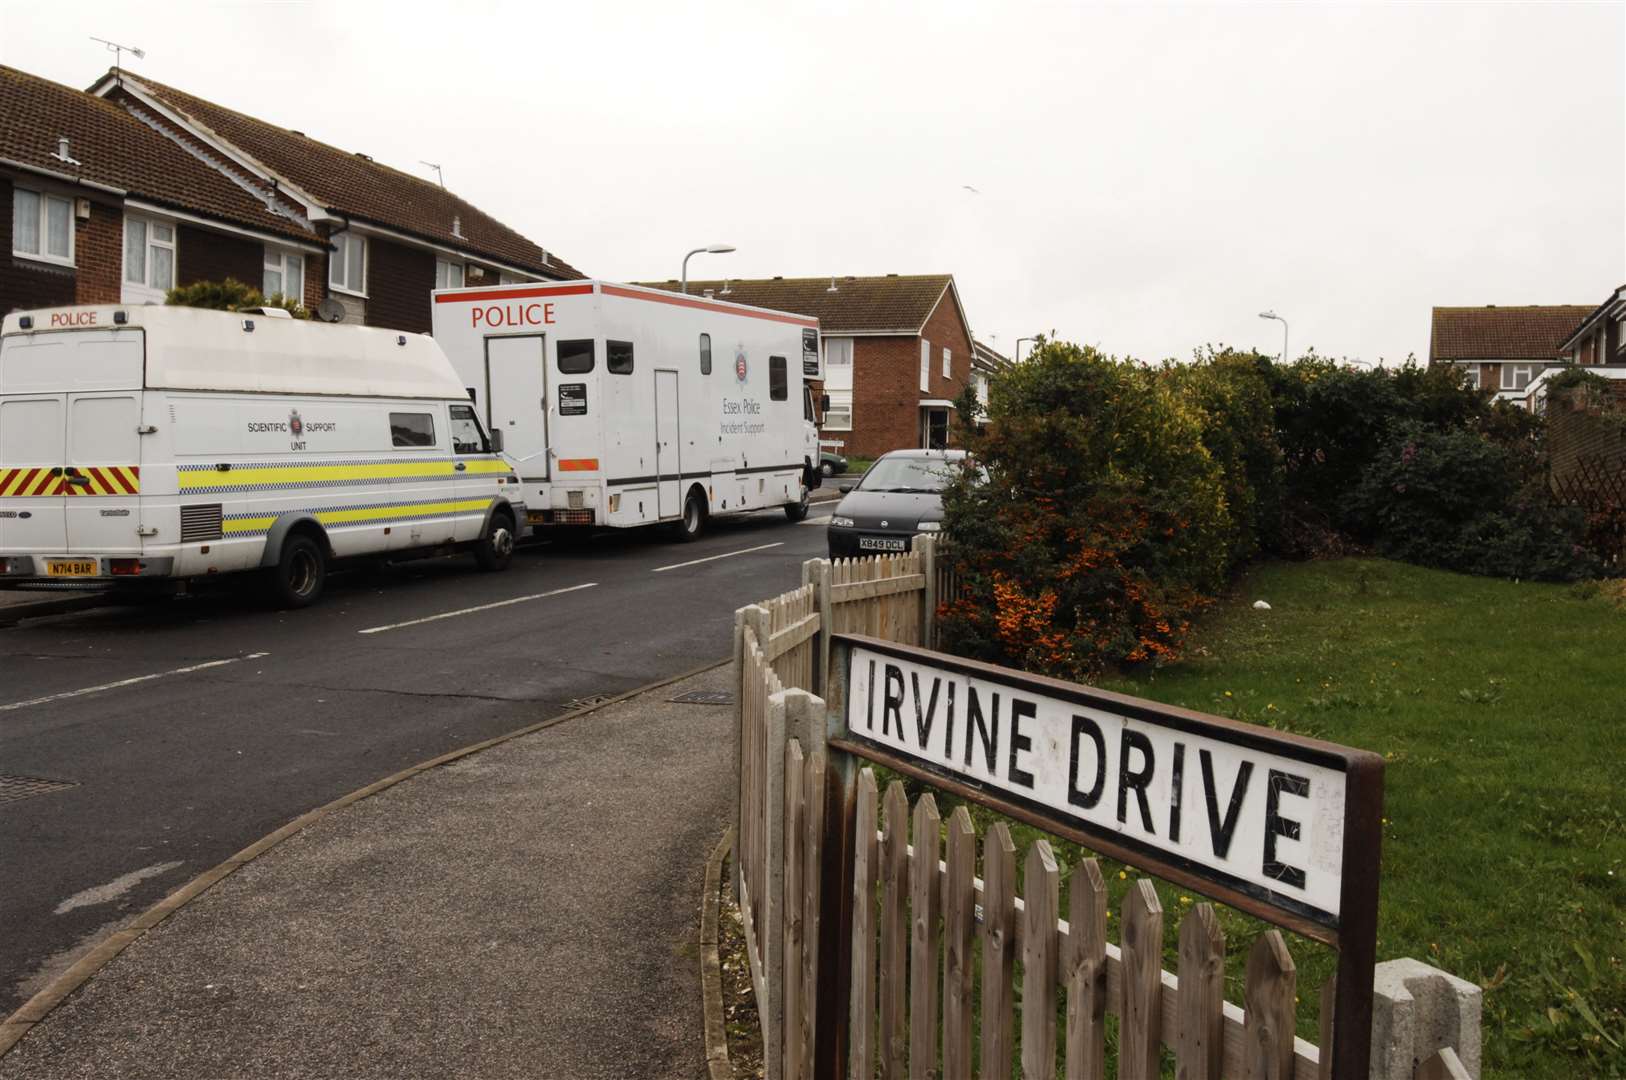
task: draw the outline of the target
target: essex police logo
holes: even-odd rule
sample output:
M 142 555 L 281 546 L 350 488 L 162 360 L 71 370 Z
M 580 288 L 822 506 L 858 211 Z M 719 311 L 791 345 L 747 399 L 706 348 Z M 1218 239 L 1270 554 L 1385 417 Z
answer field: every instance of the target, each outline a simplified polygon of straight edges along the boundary
M 289 431 L 293 436 L 298 437 L 303 434 L 304 425 L 301 417 L 297 410 L 292 410 L 289 419 Z
M 747 380 L 748 369 L 746 353 L 742 347 L 737 350 L 735 360 L 735 367 L 736 377 L 739 382 L 743 383 Z

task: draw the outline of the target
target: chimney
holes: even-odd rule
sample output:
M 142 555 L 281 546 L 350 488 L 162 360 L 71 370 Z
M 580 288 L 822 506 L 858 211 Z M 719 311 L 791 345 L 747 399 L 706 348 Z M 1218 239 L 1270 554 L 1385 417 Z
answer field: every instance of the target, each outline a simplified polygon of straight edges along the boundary
M 59 137 L 58 142 L 58 150 L 52 155 L 57 159 L 67 164 L 76 165 L 81 164 L 73 158 L 70 153 L 70 141 L 68 137 L 64 135 Z

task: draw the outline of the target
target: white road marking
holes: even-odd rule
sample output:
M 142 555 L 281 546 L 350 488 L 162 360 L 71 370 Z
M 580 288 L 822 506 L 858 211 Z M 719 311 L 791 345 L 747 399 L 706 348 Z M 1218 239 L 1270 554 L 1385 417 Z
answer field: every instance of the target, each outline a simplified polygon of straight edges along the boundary
M 783 542 L 775 542 L 704 558 L 697 559 L 653 569 L 651 572 L 661 572 L 691 566 L 734 556 L 768 549 L 783 546 Z
M 522 596 L 468 608 L 445 612 L 412 620 L 360 630 L 359 634 L 372 634 L 419 625 L 435 621 L 489 610 L 595 587 L 599 583 L 586 583 L 541 593 Z
M 54 914 L 60 916 L 78 908 L 106 903 L 118 898 L 144 880 L 157 876 L 182 865 L 182 861 L 171 861 L 150 866 L 125 874 L 105 884 L 84 890 L 62 901 L 54 910 Z
M 172 676 L 188 674 L 232 664 L 245 660 L 257 659 L 270 654 L 265 652 L 258 652 L 247 655 L 209 662 L 117 681 L 105 684 L 58 693 L 33 699 L 0 705 L 0 712 L 10 711 L 66 699 L 93 694 Z

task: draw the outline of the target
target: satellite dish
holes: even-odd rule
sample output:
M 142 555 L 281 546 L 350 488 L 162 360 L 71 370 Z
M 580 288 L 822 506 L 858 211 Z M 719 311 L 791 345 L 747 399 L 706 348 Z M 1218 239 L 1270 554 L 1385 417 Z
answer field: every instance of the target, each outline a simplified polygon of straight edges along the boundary
M 342 303 L 330 296 L 325 298 L 317 305 L 316 314 L 320 320 L 331 323 L 338 323 L 344 320 L 346 311 Z

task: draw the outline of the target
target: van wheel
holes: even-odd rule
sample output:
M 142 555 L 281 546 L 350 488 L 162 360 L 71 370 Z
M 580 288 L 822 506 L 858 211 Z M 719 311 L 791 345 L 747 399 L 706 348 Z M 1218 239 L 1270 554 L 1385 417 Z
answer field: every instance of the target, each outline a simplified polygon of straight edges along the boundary
M 805 492 L 802 501 L 798 503 L 785 504 L 783 508 L 786 516 L 789 521 L 794 523 L 804 521 L 808 516 L 811 501 Z
M 509 565 L 513 555 L 515 543 L 515 532 L 513 520 L 507 513 L 499 513 L 494 515 L 488 535 L 477 543 L 473 553 L 479 569 L 486 572 L 501 571 Z
M 325 586 L 326 560 L 319 544 L 309 536 L 297 535 L 289 538 L 283 546 L 278 564 L 271 571 L 271 589 L 273 597 L 280 607 L 291 609 L 305 608 L 315 602 L 321 595 Z
M 703 498 L 696 492 L 692 492 L 686 500 L 682 517 L 674 526 L 674 537 L 681 542 L 691 542 L 697 540 L 704 532 L 706 517 L 706 508 Z

